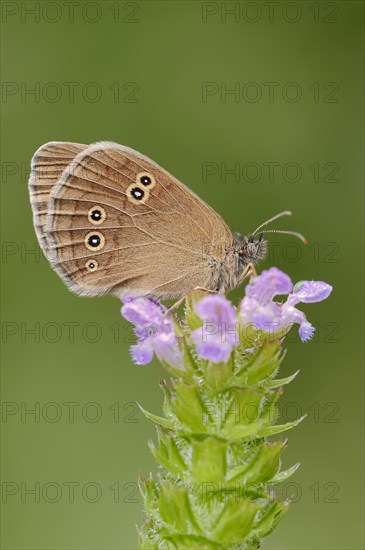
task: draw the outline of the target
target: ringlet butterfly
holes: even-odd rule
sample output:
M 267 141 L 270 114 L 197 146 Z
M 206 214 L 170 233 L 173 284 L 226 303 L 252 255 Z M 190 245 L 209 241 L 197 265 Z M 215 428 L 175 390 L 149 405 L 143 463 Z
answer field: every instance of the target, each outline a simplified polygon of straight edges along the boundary
M 246 277 L 255 273 L 254 267 L 267 254 L 267 242 L 259 230 L 273 220 L 291 213 L 286 211 L 276 215 L 247 236 L 234 233 L 217 213 L 188 188 L 152 160 L 131 148 L 111 142 L 100 142 L 90 145 L 65 142 L 50 142 L 39 148 L 32 158 L 29 185 L 34 225 L 40 246 L 52 266 L 72 291 L 85 296 L 102 295 L 106 293 L 140 295 L 162 298 L 184 297 L 192 290 L 199 288 L 214 292 L 225 292 L 238 286 Z M 305 241 L 302 235 L 289 231 L 276 231 L 294 235 Z

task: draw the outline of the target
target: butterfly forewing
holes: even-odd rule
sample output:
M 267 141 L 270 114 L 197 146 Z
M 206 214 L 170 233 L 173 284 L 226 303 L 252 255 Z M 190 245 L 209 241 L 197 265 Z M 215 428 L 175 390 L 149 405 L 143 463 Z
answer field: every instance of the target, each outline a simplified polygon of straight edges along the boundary
M 45 251 L 51 263 L 72 290 L 84 295 L 97 295 L 109 292 L 142 294 L 163 297 L 182 296 L 198 286 L 204 286 L 210 277 L 212 261 L 221 261 L 232 244 L 232 233 L 220 216 L 186 187 L 153 161 L 131 149 L 111 142 L 102 142 L 90 146 L 78 153 L 58 175 L 57 183 L 53 185 L 47 198 L 45 237 L 47 244 Z M 51 166 L 54 174 L 67 152 L 74 151 L 73 147 L 85 147 L 73 144 L 65 144 L 60 151 L 61 157 Z

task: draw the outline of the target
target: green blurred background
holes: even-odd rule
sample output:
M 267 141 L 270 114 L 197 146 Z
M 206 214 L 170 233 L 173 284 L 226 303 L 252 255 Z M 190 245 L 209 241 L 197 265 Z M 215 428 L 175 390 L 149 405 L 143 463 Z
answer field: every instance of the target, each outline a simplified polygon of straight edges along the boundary
M 363 494 L 362 233 L 363 69 L 362 32 L 363 2 L 200 2 L 196 1 L 82 2 L 3 2 L 2 7 L 2 100 L 3 118 L 2 167 L 3 372 L 2 463 L 3 520 L 2 545 L 3 549 L 136 549 L 136 526 L 143 518 L 136 483 L 139 475 L 157 471 L 146 441 L 155 437 L 154 427 L 137 412 L 135 402 L 158 414 L 163 400 L 157 383 L 164 374 L 157 362 L 144 367 L 133 366 L 129 358 L 131 331 L 120 315 L 116 298 L 86 299 L 69 293 L 37 248 L 27 190 L 29 163 L 34 151 L 46 141 L 65 140 L 87 143 L 109 139 L 142 151 L 170 171 L 211 204 L 235 230 L 247 232 L 282 209 L 291 209 L 296 216 L 275 225 L 304 232 L 310 243 L 305 247 L 288 236 L 273 236 L 270 258 L 261 266 L 277 265 L 294 279 L 323 279 L 335 287 L 328 301 L 303 308 L 318 328 L 315 340 L 303 346 L 292 332 L 283 369 L 285 376 L 300 368 L 300 375 L 285 391 L 280 408 L 285 420 L 308 412 L 308 418 L 290 434 L 285 466 L 301 461 L 302 467 L 283 488 L 283 497 L 293 496 L 295 502 L 278 530 L 263 542 L 263 549 L 362 549 Z M 236 303 L 243 292 L 242 287 L 231 294 Z

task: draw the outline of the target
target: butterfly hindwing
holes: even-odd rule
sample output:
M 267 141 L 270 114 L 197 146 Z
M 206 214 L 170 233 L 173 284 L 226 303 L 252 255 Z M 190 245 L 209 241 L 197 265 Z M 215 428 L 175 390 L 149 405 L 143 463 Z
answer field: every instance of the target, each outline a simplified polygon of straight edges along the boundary
M 30 196 L 33 212 L 33 221 L 36 233 L 40 244 L 46 255 L 47 253 L 47 244 L 44 233 L 48 211 L 48 204 L 50 192 L 61 176 L 64 170 L 78 154 L 88 146 L 86 145 L 64 142 L 51 142 L 44 145 L 37 150 L 32 159 L 31 166 L 31 175 L 29 181 L 29 188 Z

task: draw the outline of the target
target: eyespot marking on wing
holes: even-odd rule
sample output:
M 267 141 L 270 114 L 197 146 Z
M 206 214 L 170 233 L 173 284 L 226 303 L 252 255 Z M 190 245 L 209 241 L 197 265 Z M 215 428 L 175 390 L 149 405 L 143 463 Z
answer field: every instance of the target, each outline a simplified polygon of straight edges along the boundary
M 136 184 L 131 184 L 128 188 L 126 192 L 129 201 L 135 204 L 145 204 L 147 200 L 149 197 L 149 190 L 146 188 L 141 188 L 143 187 Z
M 144 187 L 148 187 L 148 189 L 152 189 L 156 184 L 156 182 L 154 176 L 148 172 L 142 172 L 136 175 L 136 183 L 137 185 L 141 185 Z
M 105 221 L 106 217 L 106 213 L 104 208 L 96 205 L 91 208 L 88 213 L 88 221 L 94 225 L 100 225 Z
M 94 231 L 89 233 L 88 233 L 85 238 L 85 245 L 89 250 L 93 251 L 97 251 L 103 248 L 105 244 L 105 238 L 103 234 L 99 232 Z
M 95 260 L 88 260 L 85 265 L 85 267 L 89 272 L 93 272 L 94 271 L 98 268 L 98 262 Z

